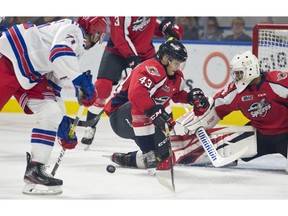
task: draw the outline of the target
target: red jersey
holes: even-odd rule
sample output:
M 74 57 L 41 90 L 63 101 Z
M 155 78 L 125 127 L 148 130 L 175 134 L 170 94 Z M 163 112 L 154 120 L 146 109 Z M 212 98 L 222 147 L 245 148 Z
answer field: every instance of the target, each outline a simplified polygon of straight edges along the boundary
M 277 71 L 272 71 L 267 73 L 261 73 L 261 80 L 259 84 L 255 85 L 249 85 L 242 93 L 237 93 L 236 87 L 234 83 L 229 84 L 226 88 L 214 96 L 216 111 L 221 119 L 232 111 L 240 110 L 246 118 L 250 120 L 252 125 L 263 134 L 268 135 L 272 135 L 286 133 L 288 132 L 288 74 Z
M 178 70 L 173 77 L 168 77 L 165 68 L 157 59 L 153 58 L 143 62 L 136 67 L 127 78 L 124 82 L 120 83 L 115 90 L 116 92 L 112 98 L 108 102 L 105 107 L 105 111 L 108 115 L 115 110 L 120 106 L 125 103 L 129 100 L 131 104 L 131 113 L 134 120 L 136 116 L 143 116 L 147 117 L 144 113 L 144 111 L 149 110 L 153 105 L 160 104 L 166 107 L 170 104 L 170 99 L 176 103 L 188 103 L 187 96 L 187 91 L 184 90 L 185 84 L 182 72 Z
M 105 49 L 122 56 L 122 57 L 126 58 L 130 56 L 139 56 L 142 60 L 142 61 L 153 57 L 155 53 L 155 49 L 152 43 L 152 40 L 155 35 L 162 38 L 164 36 L 159 29 L 160 21 L 155 18 L 157 17 L 110 17 L 110 37 L 106 46 Z

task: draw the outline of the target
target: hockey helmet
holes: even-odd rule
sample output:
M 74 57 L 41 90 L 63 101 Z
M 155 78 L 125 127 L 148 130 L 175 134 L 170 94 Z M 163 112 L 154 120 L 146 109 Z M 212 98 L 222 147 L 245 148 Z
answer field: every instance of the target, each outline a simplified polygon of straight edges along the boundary
M 92 35 L 92 38 L 94 38 L 94 43 L 96 39 L 96 42 L 102 43 L 105 37 L 107 29 L 107 23 L 105 17 L 97 17 L 87 16 L 83 16 L 78 18 L 77 22 L 84 30 L 87 34 Z
M 185 66 L 185 62 L 186 62 L 188 56 L 187 51 L 183 44 L 179 41 L 173 38 L 169 38 L 169 39 L 160 45 L 159 49 L 156 54 L 156 56 L 160 61 L 164 55 L 168 55 L 170 63 L 174 59 L 182 63 L 180 67 L 182 71 L 183 70 Z
M 231 75 L 235 83 L 238 93 L 240 93 L 249 85 L 252 80 L 260 76 L 260 72 L 258 60 L 256 56 L 251 53 L 251 51 L 243 51 L 245 52 L 241 52 L 235 56 L 234 57 L 230 63 L 230 65 Z

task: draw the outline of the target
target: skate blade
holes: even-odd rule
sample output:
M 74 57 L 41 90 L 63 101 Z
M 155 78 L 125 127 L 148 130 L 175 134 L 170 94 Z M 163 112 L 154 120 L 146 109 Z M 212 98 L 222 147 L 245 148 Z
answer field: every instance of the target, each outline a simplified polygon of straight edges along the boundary
M 26 183 L 22 191 L 23 194 L 28 195 L 57 195 L 62 194 L 62 187 L 60 186 L 47 186 L 38 184 Z
M 101 156 L 109 159 L 112 161 L 112 155 L 103 155 Z

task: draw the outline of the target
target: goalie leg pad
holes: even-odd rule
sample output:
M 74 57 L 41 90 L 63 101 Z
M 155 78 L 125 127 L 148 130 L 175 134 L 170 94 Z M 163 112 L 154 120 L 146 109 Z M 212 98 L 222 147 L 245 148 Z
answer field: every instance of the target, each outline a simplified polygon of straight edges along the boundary
M 248 150 L 240 158 L 248 158 L 253 156 L 257 154 L 257 144 L 256 133 L 254 128 L 250 126 L 236 126 L 234 127 L 214 127 L 213 129 L 207 130 L 207 133 L 218 153 L 222 157 L 228 157 L 234 154 L 240 150 L 244 147 L 248 147 Z M 175 155 L 176 164 L 184 164 L 206 166 L 211 165 L 209 158 L 202 146 L 200 142 L 195 135 L 187 135 L 181 136 L 171 136 L 171 140 L 172 150 Z

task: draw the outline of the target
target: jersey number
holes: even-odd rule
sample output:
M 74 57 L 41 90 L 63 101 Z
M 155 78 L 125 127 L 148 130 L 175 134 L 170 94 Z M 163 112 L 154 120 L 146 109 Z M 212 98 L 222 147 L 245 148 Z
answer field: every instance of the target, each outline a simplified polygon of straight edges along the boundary
M 120 22 L 119 17 L 114 17 L 115 20 L 114 25 L 116 26 L 120 26 Z
M 144 76 L 145 77 L 142 77 L 139 79 L 141 84 L 150 89 L 151 85 L 152 85 L 152 81 L 148 78 Z

